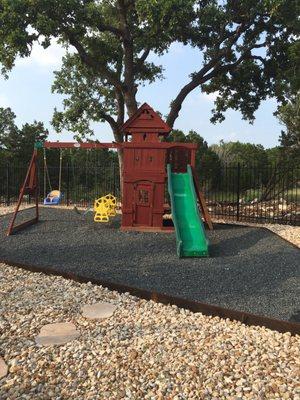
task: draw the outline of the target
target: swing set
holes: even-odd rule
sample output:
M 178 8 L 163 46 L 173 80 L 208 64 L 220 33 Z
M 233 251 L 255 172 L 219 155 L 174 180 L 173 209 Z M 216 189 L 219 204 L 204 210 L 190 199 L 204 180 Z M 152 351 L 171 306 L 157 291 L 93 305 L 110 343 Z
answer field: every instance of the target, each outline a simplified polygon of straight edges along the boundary
M 114 143 L 108 143 L 88 142 L 84 143 L 70 142 L 35 142 L 34 149 L 28 168 L 25 179 L 21 188 L 16 208 L 9 226 L 7 233 L 8 236 L 39 222 L 39 194 L 40 192 L 38 176 L 38 163 L 39 151 L 43 149 L 44 173 L 44 200 L 43 204 L 49 206 L 59 205 L 63 197 L 63 194 L 61 190 L 62 180 L 63 149 L 77 149 L 79 148 L 89 150 L 89 149 L 120 148 L 120 144 Z M 49 171 L 47 163 L 46 149 L 60 149 L 58 189 L 53 189 L 51 183 Z M 35 198 L 35 205 L 27 209 L 35 209 L 35 214 L 34 218 L 16 225 L 15 224 L 17 216 L 19 212 L 22 201 L 25 195 L 29 195 Z M 50 191 L 46 197 L 46 181 L 48 181 Z

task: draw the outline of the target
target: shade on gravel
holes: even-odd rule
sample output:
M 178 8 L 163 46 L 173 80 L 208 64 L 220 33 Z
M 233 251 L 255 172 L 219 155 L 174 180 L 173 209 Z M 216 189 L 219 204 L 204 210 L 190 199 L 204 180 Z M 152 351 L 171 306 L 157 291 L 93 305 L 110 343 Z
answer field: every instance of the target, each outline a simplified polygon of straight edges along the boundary
M 97 224 L 92 221 L 92 213 L 85 218 L 69 210 L 43 208 L 41 212 L 41 222 L 13 236 L 5 237 L 9 216 L 0 217 L 0 259 L 6 259 L 12 262 L 44 267 L 52 270 L 76 274 L 87 277 L 146 289 L 239 310 L 286 320 L 299 320 L 300 300 L 300 255 L 299 250 L 274 234 L 262 228 L 216 225 L 216 230 L 207 233 L 211 243 L 211 258 L 177 259 L 175 234 L 155 233 L 125 233 L 118 230 L 121 221 L 117 217 L 108 224 Z M 28 217 L 32 211 L 22 211 L 18 222 Z

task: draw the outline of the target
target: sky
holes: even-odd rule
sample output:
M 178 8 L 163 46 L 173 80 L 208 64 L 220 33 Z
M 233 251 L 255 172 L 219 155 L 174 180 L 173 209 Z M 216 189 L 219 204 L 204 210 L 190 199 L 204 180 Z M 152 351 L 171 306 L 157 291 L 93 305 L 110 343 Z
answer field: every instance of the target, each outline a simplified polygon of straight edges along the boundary
M 64 51 L 58 44 L 54 43 L 46 51 L 38 45 L 34 46 L 31 57 L 17 60 L 15 67 L 9 75 L 9 80 L 0 77 L 0 107 L 10 107 L 17 116 L 16 120 L 17 126 L 37 120 L 43 122 L 50 132 L 49 140 L 73 140 L 73 134 L 67 132 L 56 134 L 50 123 L 54 108 L 62 110 L 63 96 L 51 93 L 51 87 L 54 77 L 52 72 L 59 69 Z M 186 134 L 191 129 L 196 131 L 210 144 L 218 143 L 222 139 L 226 141 L 238 141 L 262 144 L 266 149 L 278 145 L 278 140 L 282 127 L 273 115 L 276 108 L 276 102 L 273 98 L 263 102 L 255 114 L 256 120 L 251 126 L 248 121 L 243 121 L 240 113 L 232 110 L 226 112 L 226 121 L 213 125 L 210 120 L 215 94 L 206 95 L 196 88 L 187 98 L 184 103 L 179 116 L 175 123 L 174 128 L 183 130 Z M 164 67 L 165 79 L 139 89 L 138 98 L 139 103 L 146 102 L 163 115 L 167 115 L 170 103 L 184 84 L 188 82 L 190 73 L 196 71 L 201 62 L 201 55 L 194 49 L 177 44 L 173 44 L 167 54 L 158 60 Z M 108 124 L 93 124 L 96 139 L 107 142 L 114 139 Z M 157 57 L 153 54 L 152 59 L 157 62 Z

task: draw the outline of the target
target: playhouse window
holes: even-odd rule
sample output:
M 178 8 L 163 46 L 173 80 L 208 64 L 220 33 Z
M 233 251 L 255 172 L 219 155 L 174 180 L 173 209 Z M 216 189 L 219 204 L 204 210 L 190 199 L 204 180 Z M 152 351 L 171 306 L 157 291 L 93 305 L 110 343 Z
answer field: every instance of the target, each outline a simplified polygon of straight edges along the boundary
M 148 204 L 149 202 L 149 191 L 144 189 L 140 189 L 139 192 L 139 203 L 142 204 Z

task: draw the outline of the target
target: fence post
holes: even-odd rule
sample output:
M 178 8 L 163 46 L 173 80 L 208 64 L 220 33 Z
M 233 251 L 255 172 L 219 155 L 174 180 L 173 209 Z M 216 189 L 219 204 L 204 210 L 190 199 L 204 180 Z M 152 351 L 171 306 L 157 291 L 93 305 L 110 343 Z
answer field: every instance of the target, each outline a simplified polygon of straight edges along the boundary
M 10 206 L 10 180 L 9 171 L 10 173 L 9 168 L 9 163 L 7 163 L 6 166 L 6 202 L 7 206 Z
M 236 203 L 237 205 L 237 221 L 239 221 L 240 217 L 240 179 L 241 167 L 240 163 L 238 163 L 237 168 L 237 189 L 236 193 L 237 197 Z
M 68 207 L 70 202 L 69 189 L 70 173 L 69 169 L 70 171 L 69 164 L 69 160 L 67 163 L 67 190 L 66 188 L 67 196 L 67 205 Z

